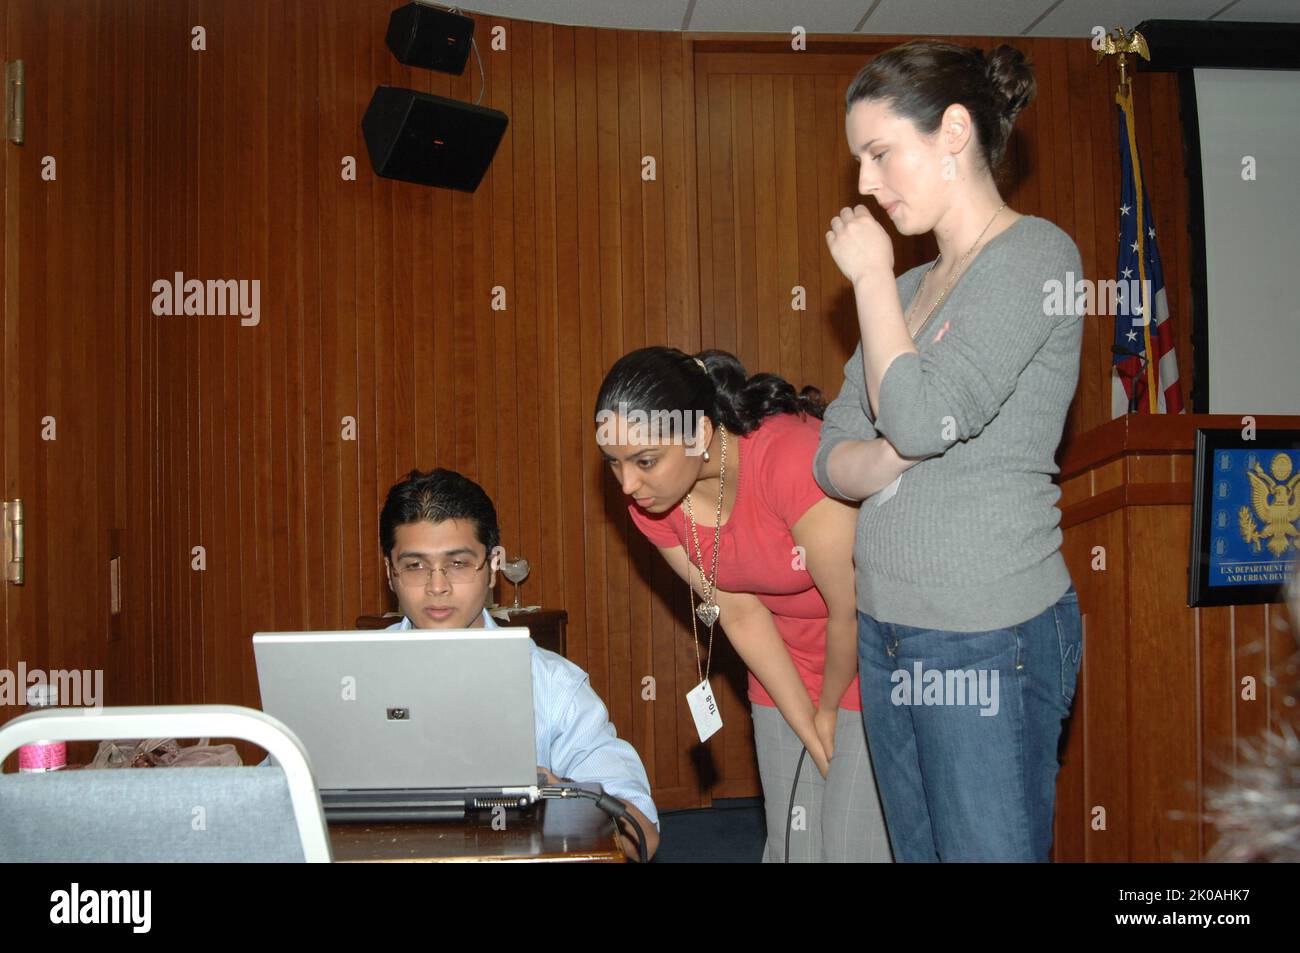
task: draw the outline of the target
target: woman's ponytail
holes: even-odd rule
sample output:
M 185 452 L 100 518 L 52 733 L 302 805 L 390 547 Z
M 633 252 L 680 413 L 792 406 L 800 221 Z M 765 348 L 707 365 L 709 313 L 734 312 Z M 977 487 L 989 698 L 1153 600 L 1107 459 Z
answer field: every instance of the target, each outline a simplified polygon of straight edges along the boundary
M 763 373 L 750 377 L 736 356 L 721 350 L 706 350 L 693 357 L 675 348 L 649 347 L 630 352 L 613 365 L 603 381 L 596 401 L 595 416 L 599 422 L 603 413 L 625 414 L 631 411 L 704 414 L 737 436 L 753 432 L 767 417 L 782 413 L 800 413 L 820 418 L 825 408 L 817 388 L 807 387 L 797 394 L 792 385 L 777 375 Z

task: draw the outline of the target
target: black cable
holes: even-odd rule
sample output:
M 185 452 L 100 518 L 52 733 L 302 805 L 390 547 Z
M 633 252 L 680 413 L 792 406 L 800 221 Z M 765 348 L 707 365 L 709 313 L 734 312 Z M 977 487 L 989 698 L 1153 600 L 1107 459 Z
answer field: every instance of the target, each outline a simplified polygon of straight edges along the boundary
M 560 786 L 544 786 L 539 789 L 541 797 L 545 799 L 580 797 L 592 800 L 614 820 L 616 828 L 619 819 L 626 819 L 636 832 L 637 840 L 638 859 L 640 863 L 649 863 L 644 832 L 636 819 L 622 802 L 606 794 L 596 794 L 581 788 Z
M 799 781 L 802 765 L 807 754 L 806 746 L 799 756 L 791 792 L 787 815 L 787 822 L 785 840 L 785 853 L 784 862 L 789 864 L 792 816 L 797 788 Z

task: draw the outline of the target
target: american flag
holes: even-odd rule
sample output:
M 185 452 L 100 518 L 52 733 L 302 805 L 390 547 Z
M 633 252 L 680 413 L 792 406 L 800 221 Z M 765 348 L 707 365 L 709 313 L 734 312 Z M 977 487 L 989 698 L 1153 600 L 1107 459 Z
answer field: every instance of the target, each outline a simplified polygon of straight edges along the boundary
M 1173 326 L 1169 315 L 1164 278 L 1156 240 L 1155 221 L 1143 181 L 1135 134 L 1131 88 L 1116 95 L 1120 116 L 1121 204 L 1119 209 L 1121 226 L 1117 259 L 1116 319 L 1112 371 L 1112 418 L 1128 413 L 1133 402 L 1137 413 L 1185 413 L 1173 343 Z

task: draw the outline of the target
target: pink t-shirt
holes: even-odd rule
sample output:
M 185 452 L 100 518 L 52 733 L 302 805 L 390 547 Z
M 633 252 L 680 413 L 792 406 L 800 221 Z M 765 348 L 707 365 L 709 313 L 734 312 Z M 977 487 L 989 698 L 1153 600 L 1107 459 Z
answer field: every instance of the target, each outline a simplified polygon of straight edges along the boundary
M 814 704 L 819 702 L 825 663 L 827 607 L 798 553 L 791 529 L 808 510 L 826 496 L 814 479 L 812 466 L 820 435 L 821 421 L 792 414 L 770 416 L 751 434 L 739 437 L 741 461 L 735 506 L 721 530 L 716 586 L 725 591 L 754 594 L 769 610 Z M 630 502 L 628 509 L 634 524 L 659 549 L 682 545 L 692 563 L 698 562 L 682 505 L 657 516 Z M 713 527 L 696 526 L 705 569 L 712 569 Z M 750 672 L 748 696 L 753 704 L 773 706 L 774 701 Z M 861 708 L 857 676 L 840 700 L 840 707 L 857 711 Z M 713 510 L 717 498 L 707 504 Z

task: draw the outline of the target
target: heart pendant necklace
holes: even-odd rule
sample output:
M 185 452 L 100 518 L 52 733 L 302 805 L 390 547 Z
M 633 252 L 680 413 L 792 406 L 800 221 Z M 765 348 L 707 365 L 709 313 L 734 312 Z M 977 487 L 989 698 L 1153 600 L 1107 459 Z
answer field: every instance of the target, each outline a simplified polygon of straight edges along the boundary
M 725 427 L 719 425 L 720 445 L 719 491 L 715 519 L 715 534 L 710 574 L 706 577 L 703 570 L 704 562 L 699 544 L 697 526 L 693 513 L 692 501 L 689 492 L 683 502 L 690 526 L 701 579 L 701 592 L 703 599 L 697 607 L 693 585 L 688 587 L 691 593 L 693 637 L 696 633 L 695 624 L 697 619 L 709 629 L 709 644 L 705 669 L 701 672 L 697 638 L 693 638 L 696 647 L 697 667 L 702 681 L 707 678 L 707 666 L 711 659 L 713 628 L 720 615 L 720 609 L 715 600 L 722 507 L 725 495 L 727 433 Z

